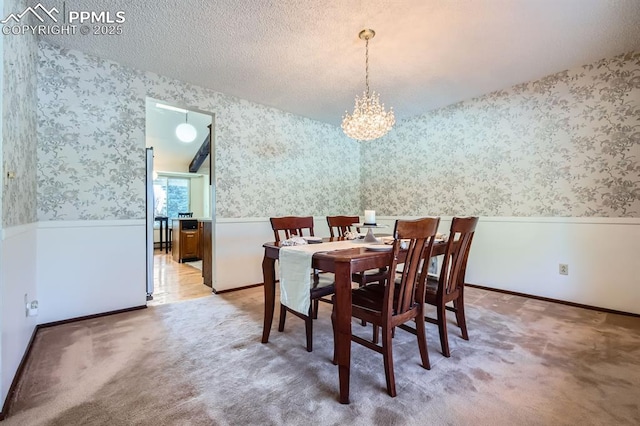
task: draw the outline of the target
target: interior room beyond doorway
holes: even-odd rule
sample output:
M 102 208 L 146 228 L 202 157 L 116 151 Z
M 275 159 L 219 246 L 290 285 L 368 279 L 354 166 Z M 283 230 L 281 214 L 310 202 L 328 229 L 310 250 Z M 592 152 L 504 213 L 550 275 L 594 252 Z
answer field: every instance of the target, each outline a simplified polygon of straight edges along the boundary
M 205 243 L 202 230 L 203 222 L 211 221 L 212 203 L 210 180 L 213 115 L 187 109 L 159 100 L 147 98 L 146 107 L 146 146 L 153 149 L 153 167 L 151 180 L 153 199 L 152 213 L 147 212 L 153 222 L 153 242 L 148 238 L 148 245 L 154 245 L 153 256 L 149 252 L 147 262 L 153 264 L 153 290 L 148 304 L 153 305 L 194 298 L 212 294 L 211 287 L 204 285 L 203 262 Z

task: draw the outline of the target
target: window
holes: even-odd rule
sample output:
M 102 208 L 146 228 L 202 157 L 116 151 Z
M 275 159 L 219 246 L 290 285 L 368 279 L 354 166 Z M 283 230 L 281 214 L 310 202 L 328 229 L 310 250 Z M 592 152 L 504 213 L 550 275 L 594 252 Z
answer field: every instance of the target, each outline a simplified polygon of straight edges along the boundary
M 166 216 L 172 218 L 177 217 L 179 212 L 190 212 L 190 179 L 177 177 L 160 176 L 153 181 L 154 189 L 154 216 Z

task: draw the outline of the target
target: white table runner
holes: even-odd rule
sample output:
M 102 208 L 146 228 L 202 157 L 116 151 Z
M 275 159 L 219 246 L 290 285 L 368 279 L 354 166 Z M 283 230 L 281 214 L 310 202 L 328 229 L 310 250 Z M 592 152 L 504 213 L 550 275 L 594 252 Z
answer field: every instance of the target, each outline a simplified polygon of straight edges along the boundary
M 346 249 L 364 246 L 360 243 L 355 243 L 351 241 L 339 241 L 335 242 L 328 242 L 317 244 L 313 244 L 294 246 L 284 246 L 280 248 L 279 257 L 279 265 L 280 297 L 281 303 L 290 308 L 305 315 L 308 315 L 310 304 L 310 297 L 312 265 L 312 258 L 315 253 Z

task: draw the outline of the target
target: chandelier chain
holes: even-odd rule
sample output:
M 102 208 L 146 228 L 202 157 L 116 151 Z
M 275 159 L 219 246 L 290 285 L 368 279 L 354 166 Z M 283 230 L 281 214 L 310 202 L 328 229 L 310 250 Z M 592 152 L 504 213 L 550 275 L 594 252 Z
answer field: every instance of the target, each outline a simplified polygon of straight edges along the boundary
M 368 47 L 369 43 L 369 37 L 367 37 L 366 40 L 366 46 L 365 63 L 366 61 L 365 68 L 366 72 L 365 74 L 366 94 L 368 98 L 370 96 L 369 75 L 369 51 Z

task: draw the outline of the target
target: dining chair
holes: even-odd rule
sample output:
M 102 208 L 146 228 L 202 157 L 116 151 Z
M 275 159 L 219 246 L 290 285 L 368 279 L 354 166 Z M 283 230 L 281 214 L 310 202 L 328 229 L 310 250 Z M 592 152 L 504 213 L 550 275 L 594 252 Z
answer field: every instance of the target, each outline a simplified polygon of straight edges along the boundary
M 346 231 L 352 231 L 353 227 L 358 233 L 361 230 L 353 225 L 360 222 L 359 216 L 327 216 L 326 218 L 331 237 L 343 237 Z M 381 282 L 386 278 L 387 272 L 387 268 L 381 268 L 377 270 L 371 270 L 352 274 L 352 280 L 362 286 L 372 282 Z
M 353 225 L 360 223 L 360 220 L 358 216 L 326 216 L 327 223 L 329 228 L 331 238 L 338 237 L 343 237 L 346 232 L 351 232 L 354 228 L 358 233 L 361 230 Z
M 400 327 L 408 321 L 415 320 L 416 325 L 418 345 L 423 368 L 430 369 L 425 330 L 424 306 L 426 271 L 418 272 L 422 259 L 430 257 L 440 218 L 424 218 L 416 220 L 398 220 L 395 225 L 393 246 L 389 252 L 388 271 L 396 270 L 402 239 L 407 243 L 405 265 L 401 275 L 399 284 L 395 286 L 395 280 L 384 279 L 383 283 L 373 283 L 352 290 L 352 316 L 371 323 L 376 327 L 382 328 L 382 341 L 380 345 L 355 335 L 351 337 L 353 341 L 382 354 L 388 394 L 394 398 L 396 394 L 392 345 L 392 335 L 394 327 Z M 335 327 L 336 315 L 335 305 L 332 314 L 332 322 L 334 329 L 334 343 L 336 331 Z M 333 362 L 336 363 L 335 345 Z
M 314 222 L 312 216 L 288 216 L 284 217 L 273 217 L 269 219 L 274 232 L 275 242 L 281 242 L 281 232 L 284 239 L 288 239 L 294 236 L 303 236 L 305 231 L 307 232 L 308 236 L 314 236 Z
M 436 307 L 437 318 L 425 317 L 426 321 L 438 325 L 442 352 L 445 357 L 450 357 L 450 351 L 448 342 L 446 313 L 447 309 L 455 313 L 457 324 L 461 330 L 462 339 L 469 340 L 464 309 L 464 285 L 467 262 L 476 226 L 478 222 L 478 217 L 453 217 L 439 278 L 429 274 L 426 285 L 425 303 Z M 453 306 L 446 305 L 451 301 Z
M 306 348 L 308 352 L 312 352 L 313 331 L 312 320 L 317 318 L 320 300 L 331 304 L 331 300 L 324 298 L 335 292 L 333 276 L 329 277 L 314 270 L 311 282 L 310 296 L 311 304 L 307 315 L 302 314 L 285 306 L 284 304 L 280 303 L 280 314 L 278 331 L 282 332 L 284 329 L 287 311 L 304 320 L 305 321 L 306 341 Z M 282 241 L 281 233 L 285 240 L 295 236 L 303 236 L 305 232 L 310 236 L 314 236 L 314 222 L 312 216 L 303 217 L 293 216 L 285 217 L 273 217 L 269 219 L 274 233 L 275 241 L 278 242 Z
M 351 232 L 353 227 L 359 234 L 360 229 L 354 225 L 360 222 L 359 216 L 327 216 L 326 218 L 331 237 L 343 237 L 346 232 Z M 386 278 L 387 272 L 386 267 L 375 270 L 369 270 L 352 274 L 352 281 L 356 283 L 361 287 L 371 282 L 378 282 L 382 284 L 383 280 Z M 362 320 L 360 325 L 366 326 L 366 321 Z

